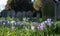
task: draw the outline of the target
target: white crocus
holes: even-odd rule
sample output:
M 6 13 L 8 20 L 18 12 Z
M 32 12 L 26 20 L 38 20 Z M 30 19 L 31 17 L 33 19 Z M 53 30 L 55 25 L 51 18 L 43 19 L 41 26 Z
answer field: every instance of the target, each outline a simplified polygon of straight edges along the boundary
M 23 21 L 26 22 L 26 18 L 23 18 Z
M 16 23 L 13 19 L 11 22 L 12 26 L 14 23 L 16 26 Z
M 35 27 L 33 26 L 31 26 L 31 30 L 34 30 Z
M 4 21 L 3 24 L 4 25 L 5 25 Z
M 12 24 L 16 21 L 12 20 L 11 23 Z
M 44 22 L 47 23 L 47 21 Z
M 10 23 L 10 21 L 7 22 Z

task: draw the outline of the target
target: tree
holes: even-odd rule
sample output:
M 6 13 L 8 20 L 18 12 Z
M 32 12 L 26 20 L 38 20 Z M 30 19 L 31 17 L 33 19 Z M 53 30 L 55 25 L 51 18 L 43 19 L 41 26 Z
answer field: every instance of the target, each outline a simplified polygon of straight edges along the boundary
M 30 6 L 33 4 L 28 3 L 32 1 L 29 0 L 8 0 L 7 4 L 8 3 L 6 6 L 7 11 L 8 9 L 12 9 L 16 11 L 26 10 L 30 10 L 33 6 Z
M 35 0 L 35 2 L 33 4 L 34 9 L 38 11 L 41 10 L 42 4 L 42 0 Z
M 11 9 L 11 4 L 12 0 L 8 0 L 7 3 L 7 5 L 5 7 L 6 10 Z
M 38 11 L 42 11 L 41 14 L 42 12 L 42 17 L 45 18 L 54 18 L 54 4 L 53 0 L 35 0 L 34 4 L 33 5 L 34 9 Z

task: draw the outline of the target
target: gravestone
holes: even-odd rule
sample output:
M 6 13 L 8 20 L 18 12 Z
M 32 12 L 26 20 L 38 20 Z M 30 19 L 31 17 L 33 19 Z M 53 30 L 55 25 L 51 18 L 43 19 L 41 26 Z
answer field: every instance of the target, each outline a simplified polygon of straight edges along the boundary
M 28 11 L 27 13 L 27 17 L 32 17 L 33 16 L 33 12 L 32 11 Z
M 7 17 L 7 13 L 8 11 L 7 10 L 3 10 L 0 15 L 1 15 L 1 16 L 6 18 Z
M 24 10 L 22 13 L 23 17 L 26 17 L 26 12 Z
M 13 17 L 15 17 L 15 11 L 13 10 L 9 10 L 8 12 L 8 16 Z
M 18 11 L 16 17 L 20 18 L 21 17 L 23 16 L 22 12 Z
M 30 15 L 30 17 L 33 17 L 33 12 L 31 10 Z
M 55 4 L 54 2 L 55 6 L 55 19 L 60 20 L 60 0 L 55 0 Z

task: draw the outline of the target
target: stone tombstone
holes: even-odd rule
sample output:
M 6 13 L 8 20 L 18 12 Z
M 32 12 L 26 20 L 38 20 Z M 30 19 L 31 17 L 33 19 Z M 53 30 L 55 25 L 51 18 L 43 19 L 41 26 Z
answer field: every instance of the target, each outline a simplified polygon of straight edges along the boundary
M 1 11 L 0 15 L 3 17 L 7 17 L 7 12 L 9 11 L 6 10 L 2 10 L 4 11 Z
M 55 19 L 60 20 L 60 0 L 55 0 L 55 4 L 54 2 L 55 6 Z
M 26 18 L 26 12 L 24 11 L 22 13 L 24 18 L 25 16 Z
M 30 15 L 30 17 L 33 17 L 33 12 L 31 10 Z
M 27 17 L 32 17 L 33 16 L 33 12 L 32 11 L 28 11 L 27 13 Z
M 8 16 L 13 17 L 15 17 L 15 11 L 13 10 L 9 10 L 8 12 Z
M 18 11 L 16 17 L 20 18 L 21 17 L 23 16 L 22 13 L 23 12 Z

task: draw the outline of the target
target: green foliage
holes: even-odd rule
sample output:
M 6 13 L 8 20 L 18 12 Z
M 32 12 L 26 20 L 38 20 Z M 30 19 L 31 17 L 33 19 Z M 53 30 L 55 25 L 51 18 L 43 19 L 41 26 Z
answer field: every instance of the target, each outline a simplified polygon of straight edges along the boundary
M 38 35 L 36 36 L 43 35 L 39 33 L 41 32 L 37 32 L 37 30 L 35 31 L 34 29 L 34 33 L 31 29 L 25 29 L 21 28 L 22 26 L 17 27 L 16 30 L 11 30 L 11 28 L 7 27 L 2 27 L 1 25 L 0 30 L 0 36 L 34 36 Z M 19 29 L 19 27 L 20 27 L 20 28 Z M 2 30 L 2 28 L 3 28 L 3 29 Z
M 49 3 L 44 3 L 43 10 L 43 17 L 46 18 L 54 18 L 54 4 L 51 2 L 47 2 Z
M 59 32 L 60 28 L 60 21 L 58 21 L 57 20 L 56 25 L 55 33 L 60 34 L 60 30 Z
M 13 30 L 11 29 L 12 25 L 9 26 L 5 26 L 6 25 L 0 24 L 0 36 L 47 36 L 48 35 L 48 36 L 53 36 L 54 35 L 54 36 L 57 36 L 56 34 L 60 34 L 60 21 L 58 22 L 57 21 L 55 22 L 50 26 L 46 24 L 46 27 L 43 30 L 39 30 L 37 28 L 38 25 L 34 25 L 35 29 L 33 30 L 31 29 L 31 24 L 27 24 L 26 26 L 24 23 L 23 25 L 14 25 L 15 26 L 15 29 Z M 15 19 L 15 18 L 10 18 L 10 17 L 7 17 L 6 20 L 10 21 L 10 19 L 12 19 L 12 20 L 17 20 L 17 18 Z M 38 21 L 39 19 L 36 19 L 36 18 L 33 19 L 32 20 L 34 20 L 34 21 Z M 41 23 L 42 20 L 40 20 L 40 23 Z M 26 19 L 24 20 L 24 22 L 27 22 L 25 21 Z M 31 20 L 30 20 L 31 21 Z M 40 24 L 39 25 L 40 25 Z

